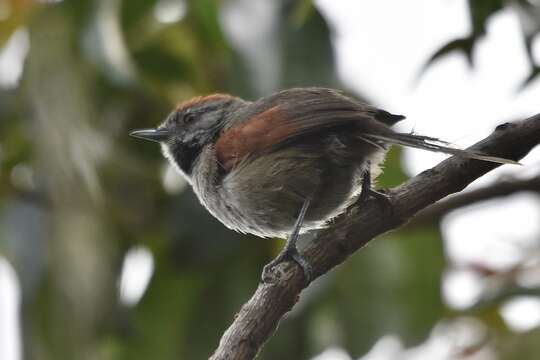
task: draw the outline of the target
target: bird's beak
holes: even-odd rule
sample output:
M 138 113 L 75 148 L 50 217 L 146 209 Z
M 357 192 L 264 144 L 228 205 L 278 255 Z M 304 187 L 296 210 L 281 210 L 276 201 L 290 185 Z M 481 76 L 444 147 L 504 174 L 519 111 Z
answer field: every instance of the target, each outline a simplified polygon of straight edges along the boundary
M 151 141 L 158 142 L 158 143 L 166 140 L 169 138 L 170 134 L 169 130 L 163 129 L 143 129 L 139 130 L 131 131 L 129 135 L 133 137 Z

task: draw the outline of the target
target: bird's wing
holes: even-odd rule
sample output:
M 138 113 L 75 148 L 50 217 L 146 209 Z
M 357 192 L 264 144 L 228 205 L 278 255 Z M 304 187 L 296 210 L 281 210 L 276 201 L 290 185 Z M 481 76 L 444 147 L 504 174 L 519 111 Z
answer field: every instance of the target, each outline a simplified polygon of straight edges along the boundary
M 250 105 L 254 109 L 246 119 L 223 132 L 216 143 L 216 153 L 219 161 L 225 171 L 229 171 L 243 159 L 283 145 L 293 144 L 298 140 L 322 131 L 337 128 L 345 128 L 354 124 L 355 131 L 362 131 L 362 127 L 380 127 L 388 129 L 384 123 L 390 125 L 405 117 L 392 114 L 348 98 L 333 90 L 317 88 L 308 89 L 291 89 L 277 93 Z
M 223 132 L 216 143 L 216 155 L 224 170 L 228 172 L 244 159 L 284 145 L 295 145 L 307 135 L 313 135 L 320 132 L 335 129 L 343 133 L 351 131 L 358 140 L 377 146 L 381 144 L 393 144 L 417 148 L 434 152 L 438 152 L 486 161 L 507 164 L 518 164 L 516 161 L 489 155 L 471 149 L 467 150 L 458 149 L 439 139 L 420 135 L 394 132 L 388 127 L 405 117 L 392 114 L 344 96 L 330 89 L 312 88 L 308 89 L 290 89 L 270 96 L 249 105 L 251 107 L 248 117 Z

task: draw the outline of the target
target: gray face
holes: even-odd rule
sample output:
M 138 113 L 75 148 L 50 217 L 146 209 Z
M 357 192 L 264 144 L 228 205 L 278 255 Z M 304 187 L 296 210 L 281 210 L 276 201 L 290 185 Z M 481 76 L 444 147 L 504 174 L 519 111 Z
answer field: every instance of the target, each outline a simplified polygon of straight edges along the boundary
M 135 137 L 157 142 L 161 144 L 163 153 L 168 160 L 190 180 L 192 169 L 202 150 L 206 145 L 214 143 L 219 134 L 232 114 L 247 103 L 238 98 L 222 94 L 217 94 L 208 96 L 195 98 L 184 103 L 177 107 L 157 129 L 145 129 L 133 131 L 130 135 Z
M 166 132 L 168 136 L 165 141 L 161 141 L 164 155 L 179 168 L 184 175 L 189 178 L 193 166 L 204 146 L 215 142 L 216 138 L 225 125 L 226 115 L 234 107 L 242 103 L 239 99 L 223 95 L 219 96 L 213 96 L 194 100 L 181 106 L 171 113 L 163 123 L 158 127 L 158 131 Z
M 221 128 L 222 110 L 217 106 L 211 106 L 211 104 L 200 104 L 202 105 L 182 109 L 178 109 L 172 112 L 162 124 L 158 128 L 158 130 L 167 130 L 170 135 L 165 144 L 177 143 L 199 145 L 203 145 L 209 142 L 213 134 Z

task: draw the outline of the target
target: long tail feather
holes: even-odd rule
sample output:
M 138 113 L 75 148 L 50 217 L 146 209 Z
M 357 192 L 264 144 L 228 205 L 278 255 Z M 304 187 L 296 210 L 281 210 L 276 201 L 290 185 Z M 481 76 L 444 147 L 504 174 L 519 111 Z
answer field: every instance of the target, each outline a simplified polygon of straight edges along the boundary
M 421 149 L 436 152 L 444 153 L 491 162 L 506 164 L 522 165 L 520 163 L 513 160 L 492 156 L 473 150 L 464 150 L 450 147 L 451 144 L 436 138 L 425 136 L 412 134 L 398 133 L 392 133 L 383 135 L 379 134 L 363 134 L 364 140 L 369 142 L 378 141 Z

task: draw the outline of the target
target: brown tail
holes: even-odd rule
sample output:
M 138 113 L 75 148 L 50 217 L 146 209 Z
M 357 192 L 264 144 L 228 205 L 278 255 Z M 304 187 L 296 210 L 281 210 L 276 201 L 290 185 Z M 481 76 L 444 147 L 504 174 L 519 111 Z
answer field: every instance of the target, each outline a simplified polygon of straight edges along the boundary
M 362 134 L 362 136 L 366 142 L 373 143 L 381 142 L 411 147 L 434 152 L 444 153 L 491 162 L 503 164 L 508 164 L 521 165 L 520 163 L 513 160 L 492 156 L 473 150 L 464 150 L 450 147 L 451 144 L 436 138 L 426 136 L 403 133 L 388 133 L 383 135 L 379 134 Z

